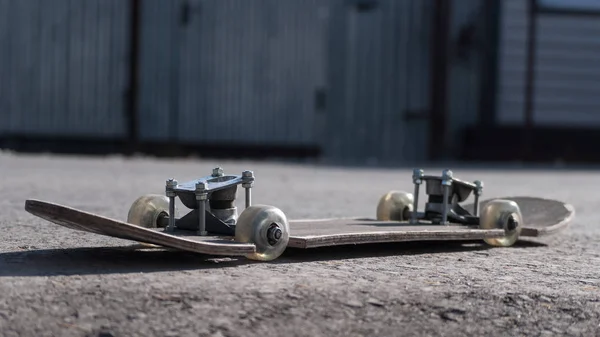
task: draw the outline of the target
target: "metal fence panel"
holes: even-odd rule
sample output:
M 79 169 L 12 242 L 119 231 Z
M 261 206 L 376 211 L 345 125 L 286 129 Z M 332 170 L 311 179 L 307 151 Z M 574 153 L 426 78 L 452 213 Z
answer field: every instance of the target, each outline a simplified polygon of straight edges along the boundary
M 183 2 L 179 0 L 166 1 L 162 0 L 145 0 L 141 7 L 140 21 L 141 25 L 140 34 L 139 82 L 138 95 L 139 100 L 138 105 L 138 132 L 141 141 L 158 141 L 177 140 L 173 138 L 177 133 L 177 126 L 172 121 L 177 112 L 178 82 L 178 58 L 180 29 L 178 19 Z
M 125 94 L 128 86 L 129 8 L 129 2 L 121 0 L 92 0 L 80 1 L 58 0 L 49 1 L 39 0 L 0 0 L 0 87 L 2 91 L 0 98 L 0 119 L 8 122 L 0 124 L 0 132 L 20 134 L 56 135 L 67 136 L 78 135 L 102 137 L 122 136 L 125 131 Z
M 241 141 L 251 143 L 301 144 L 312 143 L 316 140 L 313 134 L 315 119 L 314 99 L 315 90 L 323 85 L 324 71 L 324 44 L 326 20 L 320 17 L 320 10 L 326 2 L 321 0 L 299 1 L 259 0 L 250 1 L 240 0 L 197 1 L 192 1 L 193 10 L 181 41 L 179 132 L 179 139 L 186 141 L 230 142 Z
M 426 144 L 428 136 L 428 123 L 425 117 L 430 106 L 430 34 L 432 11 L 432 1 L 412 0 L 404 1 L 380 0 L 371 8 L 360 7 L 360 2 L 355 6 L 349 6 L 349 1 L 339 1 L 331 14 L 336 16 L 332 20 L 330 67 L 332 67 L 330 75 L 331 104 L 327 129 L 331 131 L 325 143 L 328 155 L 334 161 L 384 163 L 395 163 L 419 160 L 426 157 Z
M 525 76 L 527 65 L 527 49 L 528 1 L 518 0 L 502 0 L 501 27 L 499 53 L 499 79 L 498 97 L 497 120 L 499 124 L 522 124 L 524 120 L 525 82 Z
M 600 102 L 598 98 L 600 94 L 600 35 L 600 16 L 583 17 L 561 14 L 546 15 L 539 13 L 538 18 L 538 27 L 535 68 L 535 87 L 533 119 L 536 125 L 571 126 L 596 127 L 600 126 Z
M 539 11 L 535 16 L 537 28 L 536 35 L 532 37 L 535 49 L 533 95 L 534 110 L 532 118 L 535 125 L 574 126 L 599 126 L 600 118 L 597 112 L 600 105 L 597 98 L 600 93 L 597 85 L 600 81 L 600 67 L 598 61 L 600 54 L 600 23 L 598 15 L 584 16 L 556 13 L 548 14 Z M 502 124 L 522 124 L 525 120 L 526 81 L 528 48 L 529 37 L 527 28 L 529 23 L 528 2 L 520 0 L 503 0 L 502 49 L 500 60 L 500 89 L 498 95 L 498 121 Z
M 325 85 L 326 51 L 328 1 L 319 0 L 288 1 L 272 0 L 211 0 L 207 1 L 167 2 L 155 0 L 145 4 L 145 23 L 142 34 L 148 36 L 142 43 L 145 81 L 141 96 L 156 100 L 144 102 L 141 111 L 141 134 L 144 140 L 163 140 L 168 138 L 189 143 L 207 143 L 290 144 L 299 145 L 312 144 L 318 139 L 317 114 L 315 107 L 315 92 Z M 151 52 L 151 48 L 160 48 L 150 40 L 150 36 L 162 42 L 164 51 Z M 157 123 L 168 126 L 156 133 Z M 147 18 L 160 18 L 168 23 Z M 147 81 L 154 75 L 155 81 Z M 170 71 L 173 77 L 165 76 Z
M 448 99 L 448 136 L 446 140 L 446 148 L 452 151 L 459 150 L 462 145 L 464 128 L 476 124 L 480 110 L 480 101 L 482 93 L 482 70 L 486 45 L 488 45 L 489 34 L 486 30 L 486 22 L 489 18 L 485 16 L 485 2 L 490 0 L 455 0 L 453 4 L 450 23 L 451 25 L 449 46 L 450 44 L 448 87 L 449 92 Z
M 140 134 L 143 140 L 171 140 L 189 143 L 237 143 L 279 145 L 317 145 L 323 148 L 326 156 L 336 161 L 346 159 L 360 161 L 397 162 L 424 159 L 428 134 L 428 122 L 425 117 L 430 106 L 430 34 L 433 4 L 430 0 L 379 0 L 373 9 L 362 9 L 360 3 L 344 0 L 252 0 L 165 1 L 149 0 L 144 3 L 142 37 Z

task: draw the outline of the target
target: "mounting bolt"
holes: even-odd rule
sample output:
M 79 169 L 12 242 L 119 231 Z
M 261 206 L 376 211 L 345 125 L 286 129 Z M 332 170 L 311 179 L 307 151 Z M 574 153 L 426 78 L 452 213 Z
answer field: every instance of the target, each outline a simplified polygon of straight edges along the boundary
M 481 196 L 483 187 L 483 183 L 481 181 L 477 180 L 473 182 L 475 186 L 474 195 L 474 214 L 475 216 L 479 216 L 479 197 Z
M 243 182 L 241 187 L 248 188 L 253 186 L 254 179 L 255 181 L 253 171 L 245 171 L 243 172 L 242 173 L 242 179 Z
M 196 199 L 199 200 L 207 200 L 208 194 L 207 192 L 206 194 L 207 187 L 207 183 L 203 181 L 201 181 L 196 183 L 195 188 Z
M 452 170 L 446 169 L 442 171 L 442 185 L 449 186 L 452 184 L 453 174 Z
M 419 194 L 419 188 L 422 183 L 422 178 L 424 175 L 424 171 L 421 169 L 414 169 L 413 172 L 413 177 L 412 175 L 414 185 L 413 206 L 413 211 L 411 212 L 410 223 L 412 224 L 416 224 L 417 222 L 417 214 Z
M 481 196 L 484 184 L 481 181 L 477 180 L 473 182 L 476 188 L 475 187 L 475 191 L 474 191 L 476 196 Z
M 251 189 L 253 186 L 255 178 L 254 177 L 253 171 L 243 171 L 242 174 L 242 186 L 245 190 L 245 206 L 246 208 L 250 207 L 251 203 Z
M 424 171 L 421 169 L 414 169 L 412 179 L 413 177 L 413 183 L 417 185 L 420 185 L 422 182 L 422 178 L 424 175 Z
M 195 186 L 195 193 L 198 206 L 198 235 L 202 236 L 206 236 L 208 234 L 206 230 L 206 215 L 205 217 L 206 209 L 206 201 L 208 198 L 208 193 L 206 192 L 207 188 L 207 183 L 203 181 L 198 181 Z
M 277 243 L 282 238 L 283 234 L 282 230 L 277 225 L 273 225 L 268 229 L 267 233 L 267 237 L 269 244 L 273 245 Z
M 217 167 L 213 169 L 212 174 L 213 177 L 220 177 L 224 175 L 224 171 L 221 167 Z
M 165 191 L 166 189 L 166 194 L 168 197 L 175 196 L 174 189 L 178 184 L 177 180 L 171 178 L 166 181 L 166 186 Z
M 167 226 L 166 231 L 171 231 L 175 229 L 175 200 L 176 194 L 174 190 L 178 184 L 177 180 L 171 178 L 166 181 L 166 188 L 165 186 L 166 195 L 169 199 L 169 217 Z
M 441 182 L 443 190 L 442 214 L 441 224 L 445 225 L 449 225 L 449 222 L 447 221 L 448 209 L 449 203 L 450 189 L 452 185 L 453 174 L 451 170 L 445 169 L 442 173 L 442 180 Z

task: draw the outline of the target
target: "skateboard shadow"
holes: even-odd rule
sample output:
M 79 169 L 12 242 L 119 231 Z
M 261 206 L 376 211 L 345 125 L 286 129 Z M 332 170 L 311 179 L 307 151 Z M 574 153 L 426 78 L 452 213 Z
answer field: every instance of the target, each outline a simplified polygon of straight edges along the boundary
M 197 270 L 230 267 L 254 262 L 244 258 L 202 255 L 176 250 L 169 250 L 161 248 L 151 248 L 137 244 L 123 247 L 107 247 L 50 249 L 32 250 L 0 253 L 0 277 L 7 276 L 35 276 L 105 274 L 172 271 Z
M 305 249 L 288 248 L 278 259 L 268 262 L 261 262 L 249 260 L 243 257 L 229 257 L 204 255 L 175 250 L 169 250 L 161 248 L 150 248 L 139 245 L 120 247 L 77 248 L 32 250 L 0 253 L 0 277 L 13 276 L 35 276 L 109 274 L 172 271 L 199 270 L 217 268 L 230 268 L 255 263 L 287 264 L 320 261 L 342 260 L 376 257 L 401 256 L 427 254 L 441 254 L 453 252 L 485 251 L 493 248 L 479 241 L 448 242 L 439 241 L 435 242 L 409 242 L 340 246 Z M 514 247 L 521 248 L 547 246 L 541 243 L 523 240 L 516 243 Z

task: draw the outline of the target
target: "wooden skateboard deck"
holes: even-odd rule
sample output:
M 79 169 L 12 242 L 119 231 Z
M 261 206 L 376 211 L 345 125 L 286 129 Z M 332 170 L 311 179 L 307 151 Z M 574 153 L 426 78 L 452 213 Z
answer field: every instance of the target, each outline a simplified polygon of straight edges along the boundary
M 411 225 L 406 222 L 384 221 L 363 218 L 290 220 L 290 236 L 288 247 L 301 248 L 310 248 L 327 246 L 390 242 L 444 240 L 473 240 L 502 237 L 504 233 L 501 229 L 486 230 L 457 225 Z M 233 237 L 221 236 L 197 236 L 189 231 L 176 231 L 171 234 L 162 233 L 162 229 L 149 229 L 57 204 L 36 200 L 26 200 L 25 209 L 32 214 L 56 224 L 73 229 L 109 236 L 210 255 L 244 256 L 256 252 L 256 245 L 235 242 Z M 560 201 L 530 197 L 503 197 L 518 203 L 523 217 L 524 225 L 520 237 L 537 237 L 556 233 L 566 228 L 574 216 L 573 207 Z M 473 205 L 463 207 L 472 212 Z M 482 206 L 490 200 L 480 202 Z
M 501 237 L 504 233 L 501 229 L 485 230 L 456 225 L 443 226 L 439 225 L 411 225 L 407 222 L 385 221 L 379 221 L 372 219 L 359 219 L 355 218 L 341 219 L 296 220 L 290 220 L 290 240 L 287 247 L 306 248 L 350 244 L 413 241 L 446 240 L 475 240 L 487 238 Z M 574 215 L 574 210 L 572 206 L 559 201 L 532 197 L 503 197 L 498 199 L 513 200 L 518 204 L 522 214 L 524 223 L 520 237 L 538 237 L 556 233 L 566 228 Z M 464 206 L 469 212 L 473 212 L 473 204 Z M 480 203 L 480 209 L 491 200 L 485 200 Z
M 150 229 L 145 228 L 65 206 L 37 200 L 26 200 L 25 209 L 32 214 L 51 222 L 68 228 L 124 239 L 153 244 L 192 252 L 213 255 L 243 256 L 247 254 L 255 252 L 255 245 L 235 242 L 232 237 L 178 235 L 177 230 L 173 235 Z

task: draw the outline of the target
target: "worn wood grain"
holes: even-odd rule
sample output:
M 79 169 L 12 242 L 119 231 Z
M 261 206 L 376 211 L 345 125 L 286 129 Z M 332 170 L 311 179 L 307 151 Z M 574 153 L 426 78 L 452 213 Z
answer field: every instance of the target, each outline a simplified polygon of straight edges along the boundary
M 157 230 L 148 229 L 98 215 L 75 209 L 65 206 L 38 200 L 26 200 L 25 209 L 30 213 L 53 223 L 73 229 L 124 239 L 148 243 L 202 254 L 215 255 L 242 256 L 254 252 L 256 248 L 251 244 L 246 244 L 233 241 L 233 238 L 227 238 L 212 236 L 176 236 L 164 233 Z
M 455 226 L 450 226 L 442 228 L 431 226 L 421 227 L 408 227 L 398 228 L 394 230 L 386 230 L 379 228 L 376 230 L 369 230 L 365 229 L 361 231 L 359 226 L 354 232 L 323 234 L 317 235 L 303 235 L 292 229 L 292 233 L 288 247 L 301 248 L 312 248 L 326 246 L 371 243 L 414 241 L 458 240 L 475 240 L 487 238 L 501 237 L 503 234 L 503 230 L 485 230 L 471 229 Z M 345 230 L 343 223 L 337 227 L 332 225 L 332 228 L 337 228 L 341 232 Z M 327 223 L 324 225 L 331 225 L 331 223 Z
M 411 225 L 407 222 L 387 221 L 379 221 L 367 218 L 353 218 L 341 219 L 290 220 L 290 247 L 306 248 L 336 245 L 389 242 L 432 240 L 475 240 L 494 237 L 500 237 L 504 234 L 502 230 L 481 230 L 476 227 L 429 225 Z M 567 228 L 574 216 L 574 207 L 559 201 L 532 197 L 501 197 L 505 199 L 512 200 L 518 204 L 523 216 L 524 225 L 521 233 L 521 237 L 536 237 L 554 234 Z M 474 204 L 463 206 L 472 213 Z M 481 201 L 481 208 L 492 199 Z

